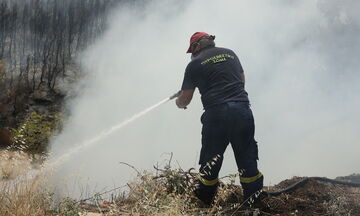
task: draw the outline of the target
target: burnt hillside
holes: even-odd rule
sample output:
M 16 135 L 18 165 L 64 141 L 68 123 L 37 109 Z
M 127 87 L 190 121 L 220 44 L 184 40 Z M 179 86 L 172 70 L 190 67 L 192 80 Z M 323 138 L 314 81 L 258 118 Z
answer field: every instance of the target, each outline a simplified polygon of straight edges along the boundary
M 110 10 L 119 4 L 128 4 L 133 1 L 121 0 L 79 0 L 75 1 L 69 0 L 28 0 L 24 1 L 12 0 L 0 0 L 0 117 L 0 127 L 17 125 L 24 117 L 33 104 L 48 105 L 59 104 L 66 93 L 64 81 L 68 84 L 69 78 L 80 71 L 74 61 L 81 52 L 98 38 L 107 29 L 107 18 Z M 50 111 L 58 110 L 60 106 L 51 106 Z

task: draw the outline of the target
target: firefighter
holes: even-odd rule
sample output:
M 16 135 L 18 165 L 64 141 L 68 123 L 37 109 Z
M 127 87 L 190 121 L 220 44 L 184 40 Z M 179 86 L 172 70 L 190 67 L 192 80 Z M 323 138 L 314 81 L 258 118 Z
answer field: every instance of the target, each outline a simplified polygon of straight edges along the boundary
M 260 192 L 263 186 L 263 175 L 259 171 L 257 166 L 258 154 L 258 145 L 254 138 L 254 134 L 255 128 L 253 115 L 251 110 L 247 92 L 245 90 L 245 78 L 242 66 L 237 56 L 231 49 L 216 47 L 214 42 L 215 36 L 202 32 L 195 32 L 190 39 L 190 45 L 186 53 L 192 53 L 190 63 L 187 65 L 181 89 L 176 100 L 176 104 L 178 108 L 185 109 L 192 99 L 195 88 L 198 88 L 201 95 L 201 100 L 204 108 L 204 112 L 201 117 L 202 127 L 202 144 L 199 163 L 200 167 L 198 181 L 198 186 L 195 193 L 200 200 L 207 204 L 212 204 L 219 183 L 218 176 L 223 160 L 223 155 L 229 143 L 231 144 L 235 157 L 240 177 L 240 182 L 243 188 L 244 200 L 249 200 L 255 193 Z

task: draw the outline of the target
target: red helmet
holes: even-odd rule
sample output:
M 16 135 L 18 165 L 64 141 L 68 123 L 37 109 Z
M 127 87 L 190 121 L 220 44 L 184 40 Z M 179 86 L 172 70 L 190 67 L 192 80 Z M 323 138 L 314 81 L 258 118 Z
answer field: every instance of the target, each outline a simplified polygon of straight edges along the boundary
M 197 42 L 204 38 L 210 38 L 214 39 L 216 37 L 208 34 L 209 33 L 203 32 L 196 32 L 191 36 L 190 40 L 190 44 L 189 47 L 187 51 L 187 53 L 192 53 L 192 44 Z

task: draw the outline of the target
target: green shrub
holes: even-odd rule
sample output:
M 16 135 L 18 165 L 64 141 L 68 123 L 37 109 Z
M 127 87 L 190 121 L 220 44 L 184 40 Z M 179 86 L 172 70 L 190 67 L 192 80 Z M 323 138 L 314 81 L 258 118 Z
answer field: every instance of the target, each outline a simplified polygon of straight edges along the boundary
M 5 69 L 6 65 L 5 67 L 5 61 L 1 59 L 0 60 L 0 83 L 2 83 L 4 81 L 5 77 Z
M 80 207 L 77 201 L 70 198 L 64 198 L 60 203 L 58 209 L 59 207 L 58 211 L 59 215 L 64 216 L 78 216 L 81 211 Z
M 47 148 L 49 139 L 59 128 L 61 120 L 61 114 L 51 115 L 40 114 L 33 111 L 24 121 L 18 128 L 12 130 L 12 139 L 13 145 L 9 148 L 20 150 L 31 153 L 46 153 Z

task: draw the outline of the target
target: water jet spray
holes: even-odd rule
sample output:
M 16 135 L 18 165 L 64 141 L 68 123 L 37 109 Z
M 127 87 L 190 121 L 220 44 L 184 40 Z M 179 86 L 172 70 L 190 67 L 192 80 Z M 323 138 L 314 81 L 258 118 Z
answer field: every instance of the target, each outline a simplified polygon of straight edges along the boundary
M 110 128 L 101 132 L 100 134 L 92 138 L 82 142 L 80 145 L 78 145 L 66 153 L 59 157 L 49 161 L 48 166 L 53 168 L 62 164 L 63 163 L 73 155 L 83 149 L 88 147 L 111 134 L 127 125 L 145 115 L 163 104 L 178 97 L 182 91 L 178 91 L 178 92 L 174 94 L 167 98 L 166 98 L 155 104 L 136 114 L 129 118 Z
M 75 147 L 71 149 L 66 153 L 62 154 L 61 156 L 50 159 L 47 163 L 38 170 L 34 169 L 30 170 L 22 175 L 18 176 L 17 178 L 13 180 L 14 184 L 19 183 L 23 181 L 27 181 L 36 177 L 40 174 L 45 172 L 54 170 L 68 160 L 72 156 L 77 153 L 81 150 L 89 147 L 97 142 L 129 124 L 134 121 L 147 114 L 158 107 L 167 102 L 176 98 L 180 95 L 181 91 L 180 91 L 166 98 L 155 104 L 138 113 L 114 126 L 106 130 L 104 130 L 98 135 L 90 139 L 84 141 Z

